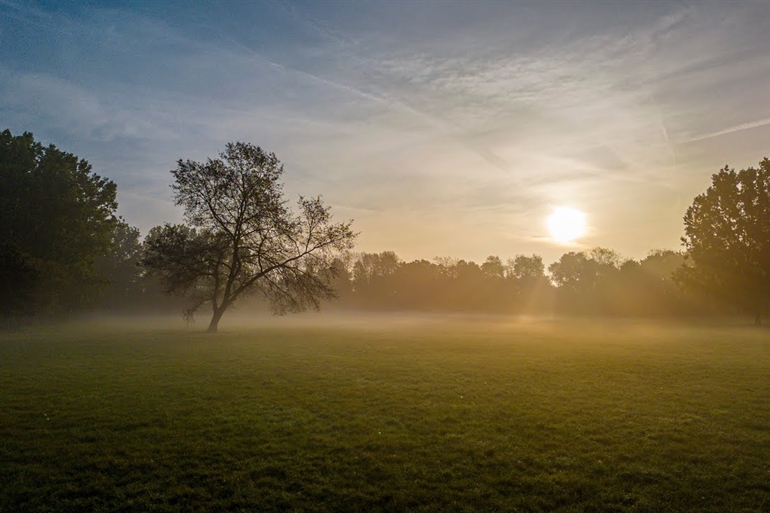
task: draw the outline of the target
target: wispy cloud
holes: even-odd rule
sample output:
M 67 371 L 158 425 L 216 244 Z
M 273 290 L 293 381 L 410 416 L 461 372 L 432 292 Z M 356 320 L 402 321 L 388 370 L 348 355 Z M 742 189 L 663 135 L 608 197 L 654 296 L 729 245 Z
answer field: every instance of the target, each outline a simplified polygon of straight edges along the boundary
M 731 10 L 715 5 L 624 4 L 613 18 L 601 3 L 586 3 L 593 11 L 581 17 L 572 5 L 485 3 L 471 10 L 462 4 L 378 3 L 343 9 L 340 4 L 296 4 L 286 1 L 236 6 L 214 19 L 204 5 L 192 6 L 173 18 L 151 6 L 139 11 L 83 7 L 65 14 L 0 0 L 0 15 L 15 25 L 11 29 L 37 41 L 32 49 L 16 47 L 23 38 L 0 33 L 0 116 L 16 130 L 34 130 L 52 142 L 69 144 L 118 180 L 126 215 L 144 229 L 173 212 L 167 188 L 168 172 L 177 158 L 201 159 L 216 154 L 228 140 L 249 140 L 277 152 L 287 165 L 288 192 L 323 193 L 329 201 L 358 218 L 367 249 L 397 249 L 407 257 L 451 253 L 463 244 L 448 241 L 455 226 L 474 234 L 474 244 L 502 240 L 499 252 L 557 251 L 538 245 L 543 217 L 551 206 L 563 203 L 586 209 L 595 226 L 589 243 L 616 246 L 626 254 L 677 243 L 681 201 L 694 187 L 695 164 L 704 158 L 695 142 L 770 125 L 770 105 L 760 86 L 770 80 L 768 25 L 754 4 Z M 632 203 L 667 228 L 642 240 L 627 235 L 637 218 Z M 408 219 L 420 219 L 419 234 L 398 246 L 399 235 Z M 732 145 L 728 151 L 755 151 L 754 147 Z M 455 255 L 476 257 L 472 249 Z M 513 248 L 526 239 L 532 246 Z M 23 50 L 30 58 L 15 58 Z
M 697 136 L 684 141 L 684 143 L 688 143 L 700 141 L 738 132 L 745 130 L 767 126 L 770 126 L 770 118 L 766 118 L 760 120 L 744 123 L 726 128 L 722 130 Z

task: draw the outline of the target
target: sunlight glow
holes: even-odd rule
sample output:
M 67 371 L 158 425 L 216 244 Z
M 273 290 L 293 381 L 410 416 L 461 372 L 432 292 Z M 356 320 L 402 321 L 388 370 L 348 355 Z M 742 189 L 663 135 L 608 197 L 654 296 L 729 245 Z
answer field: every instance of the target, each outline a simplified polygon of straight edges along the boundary
M 563 244 L 569 244 L 586 233 L 586 216 L 582 211 L 567 207 L 556 207 L 547 220 L 548 228 L 553 241 Z

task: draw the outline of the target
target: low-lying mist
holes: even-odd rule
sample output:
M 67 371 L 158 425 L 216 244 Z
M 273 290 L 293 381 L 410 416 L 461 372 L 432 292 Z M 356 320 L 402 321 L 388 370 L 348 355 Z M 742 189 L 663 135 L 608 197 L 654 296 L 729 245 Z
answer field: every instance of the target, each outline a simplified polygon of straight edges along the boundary
M 601 338 L 609 332 L 633 332 L 654 337 L 656 331 L 665 330 L 709 328 L 757 328 L 746 318 L 741 316 L 729 317 L 697 317 L 669 319 L 650 318 L 564 316 L 554 315 L 505 315 L 464 313 L 392 312 L 376 312 L 333 310 L 317 312 L 313 311 L 277 316 L 264 311 L 246 311 L 235 308 L 221 320 L 220 329 L 223 333 L 233 333 L 271 329 L 316 328 L 321 329 L 379 331 L 425 331 L 450 332 L 454 330 L 490 332 L 508 331 L 515 332 L 547 331 L 569 338 L 582 338 L 596 336 Z M 60 324 L 74 328 L 90 328 L 122 331 L 158 331 L 205 332 L 208 321 L 204 311 L 191 320 L 185 319 L 182 315 L 168 313 L 160 315 L 142 314 L 87 313 L 73 318 Z

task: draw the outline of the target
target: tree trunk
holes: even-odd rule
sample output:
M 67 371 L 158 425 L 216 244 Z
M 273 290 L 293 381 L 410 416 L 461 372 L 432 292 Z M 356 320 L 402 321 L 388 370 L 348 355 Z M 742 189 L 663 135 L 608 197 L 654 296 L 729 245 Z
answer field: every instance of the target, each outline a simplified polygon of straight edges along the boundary
M 218 332 L 218 324 L 226 308 L 220 308 L 214 310 L 213 316 L 208 327 L 207 332 Z

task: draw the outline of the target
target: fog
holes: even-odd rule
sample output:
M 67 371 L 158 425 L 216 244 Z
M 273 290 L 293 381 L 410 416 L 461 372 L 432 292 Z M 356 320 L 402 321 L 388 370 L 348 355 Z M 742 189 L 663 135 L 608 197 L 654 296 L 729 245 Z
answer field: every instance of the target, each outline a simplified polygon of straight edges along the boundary
M 662 331 L 717 328 L 721 329 L 753 327 L 751 320 L 745 316 L 692 316 L 685 318 L 656 318 L 559 315 L 521 315 L 454 313 L 333 311 L 307 312 L 278 316 L 262 311 L 252 312 L 236 309 L 222 318 L 219 333 L 226 335 L 279 331 L 307 330 L 338 331 L 366 333 L 379 332 L 422 334 L 450 334 L 454 332 L 497 333 L 506 332 L 523 336 L 534 333 L 548 333 L 570 339 L 613 333 L 653 337 Z M 180 314 L 167 313 L 162 315 L 98 313 L 94 312 L 75 316 L 61 323 L 40 323 L 44 326 L 109 332 L 206 333 L 208 317 L 203 311 L 192 321 L 185 320 Z M 216 340 L 217 334 L 208 334 Z

